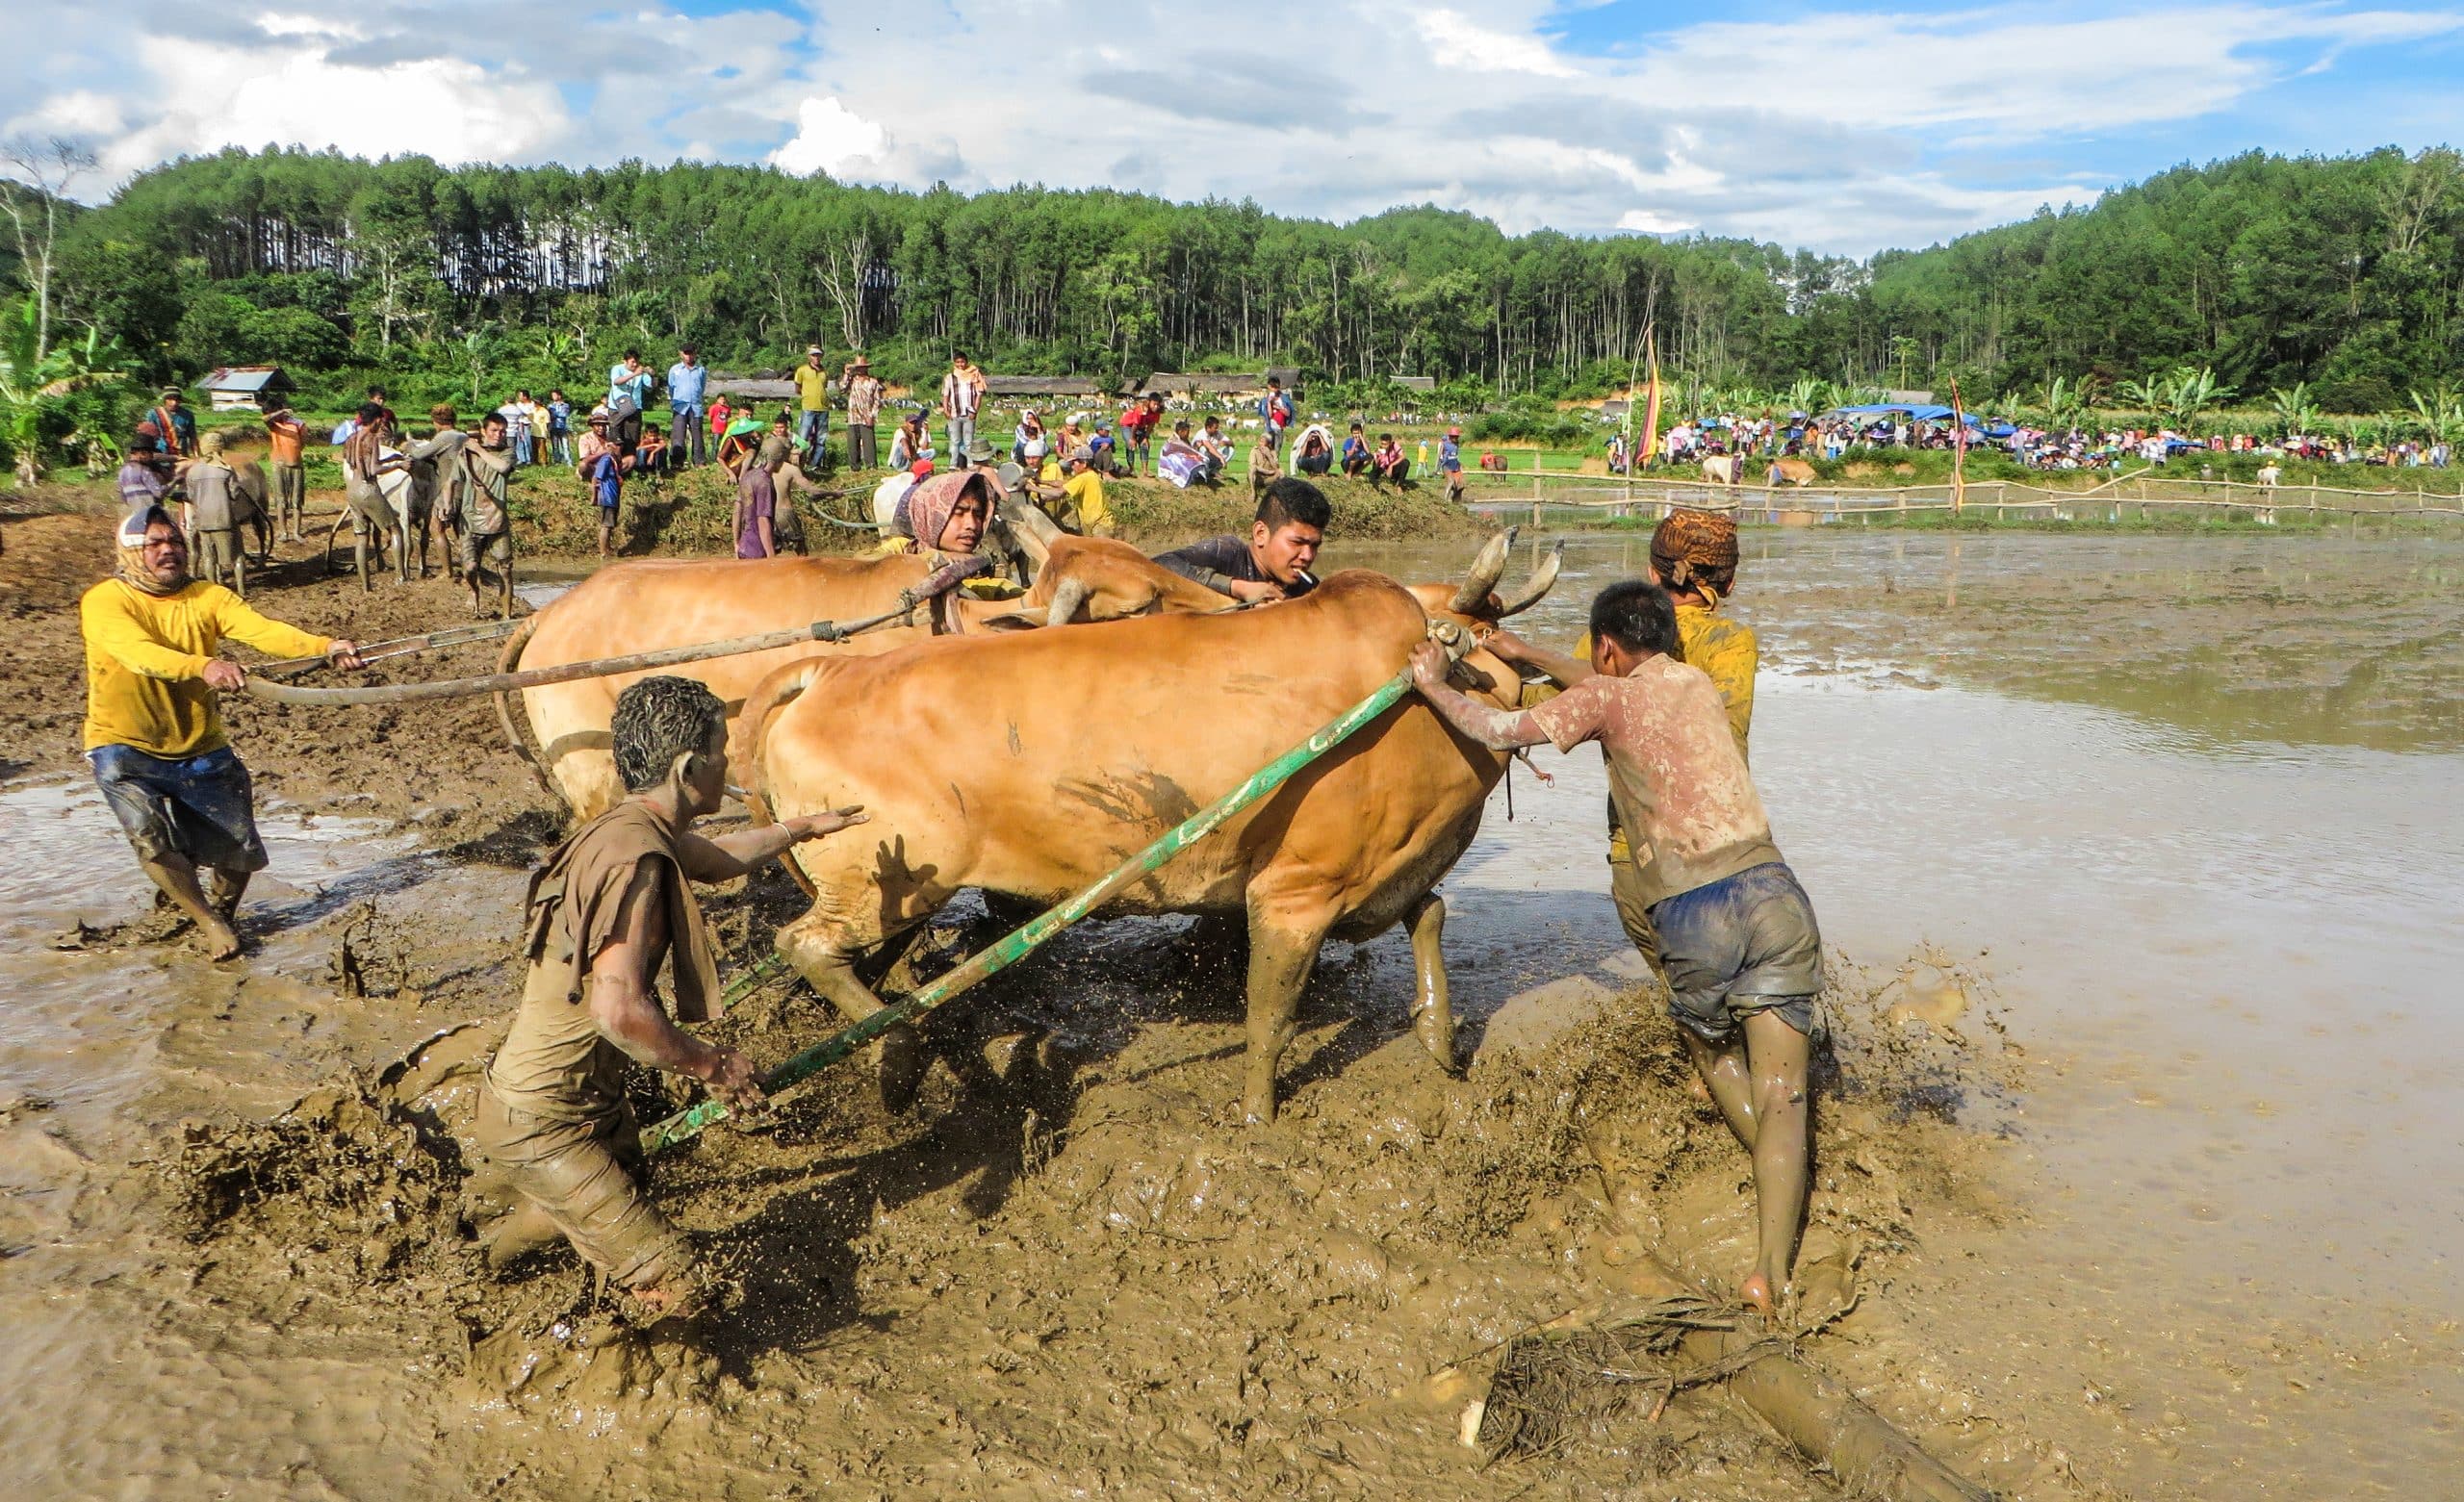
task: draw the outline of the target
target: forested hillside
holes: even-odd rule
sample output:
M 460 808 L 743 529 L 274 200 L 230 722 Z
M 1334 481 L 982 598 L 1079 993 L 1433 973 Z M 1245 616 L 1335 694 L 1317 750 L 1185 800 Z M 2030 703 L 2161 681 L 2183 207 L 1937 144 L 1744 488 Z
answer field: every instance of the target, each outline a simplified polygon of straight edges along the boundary
M 55 299 L 70 326 L 96 324 L 165 376 L 233 361 L 279 361 L 300 370 L 457 372 L 492 386 L 505 369 L 576 369 L 628 342 L 662 348 L 688 337 L 719 367 L 785 363 L 816 337 L 835 353 L 861 345 L 891 371 L 925 369 L 963 346 L 999 370 L 1140 375 L 1151 369 L 1296 363 L 1322 381 L 1425 372 L 1501 394 L 1592 395 L 1623 382 L 1648 323 L 1671 370 L 1773 388 L 1802 378 L 2020 395 L 2057 376 L 2117 381 L 2189 363 L 2246 395 L 2304 380 L 2321 407 L 2369 413 L 2464 373 L 2464 162 L 2445 148 L 2408 157 L 2392 148 L 2353 159 L 2246 157 L 2165 173 L 2097 203 L 1863 263 L 1731 240 L 1506 236 L 1485 221 L 1431 208 L 1403 208 L 1346 226 L 1276 217 L 1248 203 L 1176 204 L 1114 191 L 895 192 L 746 166 L 445 168 L 419 158 L 373 163 L 316 152 L 228 152 L 146 172 L 65 229 Z

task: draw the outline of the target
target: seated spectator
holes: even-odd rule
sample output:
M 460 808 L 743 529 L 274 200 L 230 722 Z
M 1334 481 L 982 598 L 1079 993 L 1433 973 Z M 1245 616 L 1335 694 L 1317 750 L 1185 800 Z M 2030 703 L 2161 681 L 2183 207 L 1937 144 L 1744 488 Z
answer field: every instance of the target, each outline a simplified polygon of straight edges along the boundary
M 1388 482 L 1401 489 L 1408 483 L 1410 462 L 1393 434 L 1380 434 L 1379 446 L 1372 457 L 1371 475 L 1373 486 L 1381 487 Z
M 1252 496 L 1259 495 L 1282 476 L 1277 450 L 1272 436 L 1262 429 L 1258 438 L 1253 441 L 1248 457 L 1248 475 Z
M 1304 436 L 1296 453 L 1295 468 L 1297 473 L 1318 477 L 1324 477 L 1334 466 L 1334 453 L 1323 427 L 1313 425 Z
M 1185 420 L 1175 423 L 1170 437 L 1165 441 L 1156 460 L 1156 473 L 1183 490 L 1206 473 L 1207 459 L 1193 441 L 1191 424 Z
M 633 470 L 638 474 L 654 477 L 662 477 L 672 472 L 672 450 L 659 424 L 645 422 L 642 426 L 642 435 L 633 457 Z
M 937 457 L 927 427 L 925 409 L 915 408 L 902 420 L 893 437 L 890 457 L 890 469 L 907 470 L 919 461 L 930 462 Z
M 1348 477 L 1359 477 L 1368 473 L 1372 466 L 1373 455 L 1361 422 L 1356 421 L 1351 423 L 1341 449 L 1341 465 L 1343 472 Z

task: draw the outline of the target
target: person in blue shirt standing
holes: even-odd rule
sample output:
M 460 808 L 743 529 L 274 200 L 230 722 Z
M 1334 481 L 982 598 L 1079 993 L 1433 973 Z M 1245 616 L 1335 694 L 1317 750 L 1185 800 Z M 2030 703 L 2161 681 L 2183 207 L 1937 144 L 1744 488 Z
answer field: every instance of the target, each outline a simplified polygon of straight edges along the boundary
M 629 458 L 638 446 L 641 432 L 641 417 L 655 382 L 655 375 L 644 366 L 638 350 L 628 349 L 620 362 L 610 368 L 608 381 L 609 437 L 621 453 Z
M 706 426 L 704 397 L 709 371 L 699 364 L 697 346 L 687 344 L 680 346 L 679 360 L 667 371 L 668 399 L 673 419 L 673 463 L 700 465 L 706 461 Z
M 1450 426 L 1440 446 L 1439 457 L 1439 469 L 1444 477 L 1448 496 L 1450 500 L 1460 500 L 1467 487 L 1460 452 L 1461 428 Z
M 1270 445 L 1280 460 L 1285 433 L 1296 418 L 1296 407 L 1292 396 L 1284 391 L 1279 377 L 1269 377 L 1267 395 L 1260 399 L 1257 410 Z
M 552 461 L 558 465 L 574 464 L 572 434 L 573 408 L 561 389 L 551 390 L 548 407 L 548 438 Z

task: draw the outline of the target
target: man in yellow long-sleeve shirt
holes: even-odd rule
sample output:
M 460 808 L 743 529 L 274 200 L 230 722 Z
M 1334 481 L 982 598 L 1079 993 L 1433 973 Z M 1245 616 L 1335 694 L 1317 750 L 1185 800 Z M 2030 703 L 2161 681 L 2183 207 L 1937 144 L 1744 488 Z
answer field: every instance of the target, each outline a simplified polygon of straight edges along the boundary
M 197 926 L 213 959 L 232 958 L 242 948 L 232 921 L 249 877 L 268 863 L 254 822 L 249 775 L 230 747 L 218 712 L 218 692 L 241 688 L 245 671 L 215 653 L 226 637 L 276 656 L 328 655 L 339 667 L 361 666 L 353 643 L 311 634 L 260 615 L 223 586 L 190 578 L 188 547 L 175 521 L 158 507 L 126 517 L 118 534 L 119 574 L 90 589 L 79 603 L 90 695 L 83 742 L 101 792 L 124 828 L 146 874 Z M 200 870 L 210 873 L 211 894 L 200 883 Z

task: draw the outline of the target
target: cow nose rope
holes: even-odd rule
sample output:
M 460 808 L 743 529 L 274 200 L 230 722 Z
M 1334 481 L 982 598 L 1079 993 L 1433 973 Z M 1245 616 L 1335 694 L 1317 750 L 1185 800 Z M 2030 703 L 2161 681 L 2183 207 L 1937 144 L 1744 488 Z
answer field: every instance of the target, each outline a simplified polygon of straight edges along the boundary
M 1274 792 L 1292 777 L 1377 719 L 1412 691 L 1413 679 L 1408 666 L 1334 720 L 1162 836 L 1108 875 L 998 940 L 912 996 L 887 1006 L 783 1062 L 762 1077 L 759 1087 L 773 1097 L 845 1058 L 891 1028 L 929 1013 L 1027 955 L 1127 888 L 1190 850 L 1227 821 Z M 643 1131 L 644 1151 L 654 1152 L 691 1138 L 729 1113 L 722 1103 L 709 1099 Z M 1457 662 L 1471 647 L 1471 636 L 1452 622 L 1432 621 L 1427 633 Z

